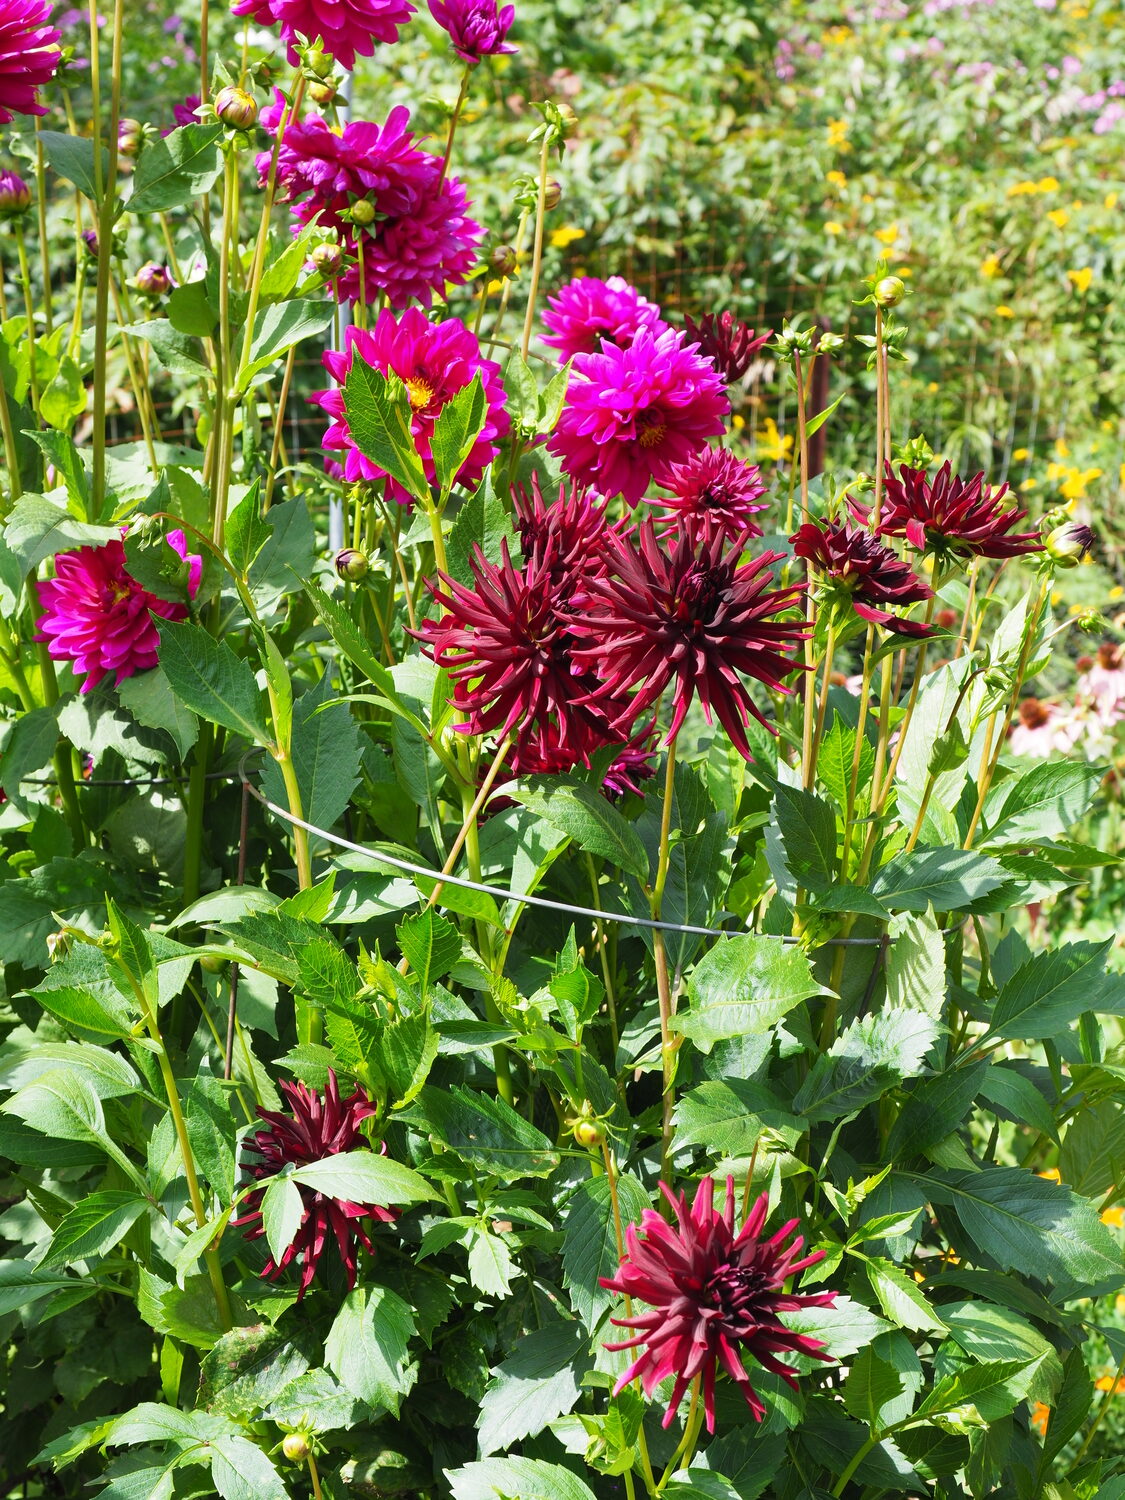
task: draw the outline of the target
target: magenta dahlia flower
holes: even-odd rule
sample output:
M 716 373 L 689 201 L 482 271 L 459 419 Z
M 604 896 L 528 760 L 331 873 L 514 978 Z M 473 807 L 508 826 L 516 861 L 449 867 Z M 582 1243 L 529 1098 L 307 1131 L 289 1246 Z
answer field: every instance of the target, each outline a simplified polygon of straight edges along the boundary
M 940 556 L 1006 558 L 1042 549 L 1042 541 L 1037 531 L 1013 534 L 1011 529 L 1027 516 L 1026 510 L 1012 506 L 1005 510 L 1003 501 L 1010 493 L 1006 484 L 994 489 L 984 483 L 983 471 L 966 480 L 954 475 L 947 460 L 931 481 L 924 471 L 902 464 L 896 476 L 889 462 L 885 466 L 885 495 L 877 534 L 904 537 L 918 551 L 930 550 Z M 852 501 L 852 513 L 867 524 L 868 512 Z
M 594 277 L 577 277 L 548 298 L 548 308 L 543 314 L 543 322 L 551 332 L 542 341 L 557 350 L 560 363 L 565 363 L 576 355 L 597 353 L 603 340 L 621 347 L 627 347 L 643 327 L 657 334 L 667 329 L 659 308 L 622 277 L 613 276 L 606 280 Z
M 123 542 L 113 540 L 99 547 L 84 547 L 55 556 L 55 579 L 39 584 L 39 595 L 47 607 L 39 619 L 36 639 L 47 642 L 50 657 L 71 662 L 76 674 L 85 674 L 80 691 L 89 692 L 108 675 L 115 674 L 115 683 L 157 665 L 160 640 L 154 616 L 181 622 L 189 613 L 185 604 L 157 598 L 133 579 L 126 569 Z M 202 573 L 202 558 L 188 553 L 184 532 L 176 529 L 165 538 L 187 565 L 188 593 L 193 598 L 198 590 Z
M 758 334 L 746 324 L 736 320 L 728 309 L 718 316 L 712 313 L 705 314 L 698 323 L 685 313 L 684 322 L 690 341 L 698 345 L 701 353 L 710 358 L 728 383 L 741 379 L 749 370 L 754 354 L 773 337 L 771 330 Z
M 415 12 L 415 7 L 406 0 L 238 0 L 231 8 L 232 14 L 251 17 L 256 23 L 265 26 L 279 25 L 282 39 L 287 45 L 289 62 L 295 66 L 299 59 L 295 38 L 298 33 L 312 42 L 320 37 L 324 49 L 345 69 L 353 70 L 357 56 L 373 56 L 376 43 L 392 44 L 398 40 L 399 30 Z
M 235 1226 L 252 1225 L 245 1237 L 251 1241 L 265 1236 L 260 1207 L 269 1180 L 285 1165 L 304 1165 L 368 1146 L 359 1126 L 378 1110 L 364 1090 L 357 1088 L 347 1099 L 341 1099 L 335 1073 L 330 1068 L 323 1098 L 300 1082 L 280 1081 L 280 1086 L 291 1106 L 292 1114 L 258 1108 L 257 1112 L 268 1128 L 258 1131 L 246 1146 L 263 1160 L 244 1164 L 252 1177 L 264 1184 L 245 1199 L 246 1211 L 231 1223 Z M 362 1221 L 394 1222 L 399 1212 L 391 1207 L 333 1199 L 303 1184 L 297 1184 L 305 1208 L 297 1233 L 276 1265 L 271 1256 L 261 1274 L 275 1280 L 296 1259 L 302 1264 L 298 1298 L 303 1297 L 314 1277 L 330 1233 L 335 1240 L 350 1288 L 355 1286 L 357 1271 L 357 1242 L 373 1253 L 374 1247 Z
M 18 114 L 43 116 L 47 108 L 39 102 L 38 89 L 53 80 L 61 59 L 61 34 L 50 22 L 53 7 L 49 0 L 0 0 L 0 123 L 7 124 Z
M 626 1229 L 626 1253 L 614 1278 L 600 1278 L 601 1286 L 650 1305 L 652 1312 L 610 1320 L 617 1326 L 638 1330 L 632 1338 L 605 1346 L 612 1351 L 637 1348 L 643 1350 L 617 1382 L 615 1396 L 639 1376 L 649 1398 L 664 1379 L 675 1378 L 663 1425 L 669 1427 L 688 1388 L 699 1378 L 709 1433 L 715 1428 L 714 1387 L 720 1368 L 739 1386 L 756 1421 L 767 1412 L 742 1361 L 745 1353 L 797 1390 L 796 1371 L 776 1358 L 778 1354 L 797 1354 L 830 1363 L 823 1341 L 788 1330 L 780 1315 L 806 1307 L 831 1306 L 837 1294 L 831 1291 L 803 1295 L 785 1291 L 785 1281 L 823 1258 L 823 1251 L 799 1257 L 805 1242 L 800 1235 L 785 1245 L 799 1221 L 790 1220 L 768 1240 L 760 1238 L 769 1210 L 768 1194 L 762 1194 L 736 1233 L 734 1180 L 728 1176 L 723 1212 L 714 1208 L 714 1180 L 703 1178 L 689 1210 L 686 1192 L 675 1197 L 662 1182 L 660 1186 L 675 1212 L 676 1224 L 668 1224 L 656 1210 L 645 1209 L 639 1231 L 633 1224 Z
M 192 94 L 185 97 L 182 102 L 173 105 L 172 112 L 176 126 L 181 127 L 199 123 L 196 111 L 200 107 L 201 99 L 199 95 Z
M 434 295 L 443 296 L 448 285 L 464 285 L 477 260 L 477 248 L 485 231 L 468 215 L 470 204 L 460 179 L 448 175 L 430 192 L 420 197 L 413 211 L 396 219 L 377 221 L 352 236 L 345 236 L 345 245 L 356 258 L 338 281 L 338 297 L 374 303 L 385 293 L 391 307 L 404 308 L 413 300 L 430 307 Z M 361 258 L 363 265 L 362 278 L 357 262 Z
M 385 375 L 396 375 L 405 383 L 413 414 L 412 433 L 427 476 L 433 481 L 435 472 L 429 444 L 435 421 L 445 404 L 480 373 L 487 404 L 486 421 L 456 479 L 465 488 L 474 488 L 497 453 L 496 442 L 511 428 L 498 364 L 482 357 L 476 336 L 455 317 L 432 325 L 419 309 L 408 309 L 398 319 L 385 308 L 371 331 L 361 331 L 352 326 L 346 330 L 344 351 L 326 351 L 322 361 L 339 388 L 316 392 L 311 399 L 335 419 L 324 434 L 324 448 L 344 450 L 343 473 L 348 482 L 388 478 L 392 495 L 405 504 L 411 501 L 407 492 L 353 445 L 345 413 L 343 387 L 355 357 Z
M 575 356 L 565 405 L 549 449 L 560 458 L 563 469 L 580 483 L 592 486 L 608 498 L 620 494 L 633 506 L 641 499 L 652 481 L 665 484 L 674 465 L 682 463 L 724 429 L 724 419 L 730 409 L 723 383 L 712 364 L 685 344 L 686 334 L 667 328 L 660 332 L 642 327 L 627 349 L 603 343 L 602 352 Z
M 752 517 L 768 507 L 762 502 L 767 490 L 759 468 L 742 462 L 729 449 L 706 447 L 682 463 L 671 467 L 664 483 L 672 492 L 671 498 L 662 497 L 648 502 L 657 513 L 662 533 L 669 537 L 681 532 L 694 540 L 709 540 L 714 535 L 723 535 L 727 540 L 763 534 Z
M 857 616 L 901 634 L 921 637 L 930 633 L 930 626 L 898 617 L 882 605 L 902 606 L 934 597 L 933 590 L 895 553 L 862 528 L 834 522 L 826 524 L 810 521 L 802 525 L 791 539 L 795 555 L 802 558 L 824 578 L 830 590 L 838 597 L 848 599 Z
M 651 520 L 645 520 L 632 538 L 611 535 L 606 542 L 606 572 L 590 578 L 574 599 L 572 628 L 582 643 L 573 653 L 574 662 L 603 682 L 596 701 L 627 704 L 612 723 L 620 733 L 655 706 L 670 683 L 674 685 L 672 716 L 665 743 L 673 741 L 696 694 L 710 723 L 714 713 L 743 757 L 752 758 L 744 728 L 751 718 L 767 724 L 741 679 L 746 676 L 784 693 L 783 679 L 803 666 L 786 655 L 806 636 L 803 622 L 774 618 L 796 607 L 804 587 L 772 588 L 771 565 L 783 555 L 772 551 L 740 566 L 741 541 L 725 550 L 721 534 L 699 543 L 682 536 L 670 553 L 662 549 Z
M 509 4 L 499 7 L 496 0 L 428 0 L 430 12 L 435 20 L 449 36 L 454 50 L 465 62 L 475 65 L 485 56 L 516 52 L 517 48 L 504 42 L 515 18 L 515 5 Z

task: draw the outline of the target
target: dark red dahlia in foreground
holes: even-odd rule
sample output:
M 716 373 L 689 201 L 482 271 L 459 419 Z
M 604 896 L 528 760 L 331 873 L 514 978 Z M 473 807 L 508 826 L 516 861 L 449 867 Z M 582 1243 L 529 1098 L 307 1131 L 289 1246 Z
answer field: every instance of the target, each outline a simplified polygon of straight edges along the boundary
M 605 1347 L 613 1351 L 637 1347 L 643 1350 L 615 1385 L 616 1395 L 638 1376 L 648 1397 L 666 1377 L 675 1379 L 663 1426 L 670 1426 L 686 1390 L 699 1377 L 708 1431 L 715 1431 L 714 1386 L 720 1367 L 739 1385 L 756 1420 L 767 1412 L 741 1359 L 746 1353 L 797 1390 L 796 1372 L 776 1357 L 783 1352 L 829 1361 L 823 1341 L 790 1331 L 778 1315 L 802 1308 L 833 1305 L 835 1291 L 798 1295 L 784 1290 L 786 1280 L 823 1258 L 823 1251 L 799 1258 L 805 1240 L 800 1236 L 785 1244 L 799 1221 L 791 1220 L 769 1239 L 760 1238 L 769 1210 L 768 1195 L 763 1193 L 736 1234 L 734 1182 L 728 1176 L 723 1212 L 713 1207 L 714 1182 L 704 1177 L 689 1211 L 686 1192 L 675 1197 L 662 1182 L 661 1187 L 675 1211 L 676 1224 L 667 1224 L 657 1211 L 645 1209 L 640 1226 L 626 1229 L 627 1251 L 615 1278 L 601 1278 L 601 1286 L 648 1304 L 653 1311 L 611 1320 L 615 1325 L 638 1330 L 632 1338 Z
M 697 694 L 709 723 L 714 713 L 743 757 L 752 759 L 745 728 L 751 717 L 766 722 L 741 679 L 748 676 L 774 690 L 785 691 L 782 679 L 802 666 L 787 655 L 806 634 L 802 620 L 781 621 L 774 618 L 796 606 L 804 586 L 773 589 L 771 567 L 782 555 L 771 551 L 740 566 L 741 541 L 725 550 L 721 534 L 702 544 L 683 536 L 669 552 L 660 547 L 652 521 L 645 520 L 630 539 L 611 534 L 606 544 L 606 573 L 589 578 L 574 599 L 574 631 L 584 642 L 572 657 L 602 681 L 596 701 L 627 704 L 614 718 L 614 727 L 621 733 L 656 704 L 669 684 L 674 684 L 672 717 L 666 742 L 673 740 Z
M 609 525 L 604 502 L 596 501 L 577 484 L 563 485 L 555 501 L 545 501 L 538 476 L 533 474 L 528 489 L 520 485 L 513 486 L 512 497 L 521 550 L 525 559 L 549 557 L 552 582 L 557 596 L 569 597 L 580 578 L 600 568 L 600 556 Z
M 753 517 L 768 507 L 762 501 L 767 489 L 758 467 L 741 462 L 729 449 L 708 447 L 672 468 L 663 484 L 673 492 L 670 497 L 651 500 L 650 505 L 657 511 L 662 533 L 672 535 L 681 530 L 693 540 L 709 540 L 716 534 L 729 540 L 762 535 Z
M 933 592 L 898 555 L 862 528 L 834 522 L 826 524 L 810 521 L 802 525 L 791 539 L 795 553 L 821 574 L 832 591 L 849 598 L 857 616 L 901 634 L 920 636 L 928 635 L 930 628 L 922 623 L 903 619 L 880 606 L 891 605 L 901 606 L 932 598 Z
M 264 1184 L 246 1198 L 246 1210 L 232 1225 L 254 1225 L 245 1236 L 252 1241 L 265 1235 L 260 1206 L 269 1179 L 287 1164 L 299 1166 L 357 1149 L 365 1149 L 368 1143 L 358 1127 L 377 1110 L 365 1091 L 357 1088 L 347 1099 L 341 1099 L 335 1073 L 330 1069 L 323 1098 L 302 1083 L 284 1080 L 279 1083 L 292 1108 L 292 1115 L 259 1108 L 258 1113 L 269 1127 L 258 1131 L 246 1146 L 262 1158 L 262 1162 L 245 1164 L 249 1174 Z M 356 1242 L 373 1252 L 374 1247 L 361 1221 L 393 1222 L 399 1215 L 393 1208 L 334 1199 L 304 1185 L 297 1184 L 305 1208 L 300 1227 L 278 1264 L 268 1260 L 262 1275 L 275 1280 L 294 1260 L 302 1263 L 299 1297 L 304 1295 L 312 1281 L 330 1234 L 334 1237 L 350 1288 L 355 1286 L 357 1271 Z
M 1027 516 L 1026 510 L 1014 506 L 1004 509 L 1004 498 L 1010 494 L 1006 484 L 994 490 L 984 482 L 983 471 L 966 480 L 954 474 L 947 460 L 931 481 L 923 470 L 901 464 L 897 476 L 889 462 L 885 467 L 885 491 L 878 535 L 903 536 L 919 551 L 930 550 L 939 556 L 1007 558 L 1042 549 L 1042 542 L 1038 532 L 1013 533 L 1013 527 Z M 853 513 L 866 524 L 868 514 L 853 502 Z
M 759 335 L 746 324 L 737 320 L 728 309 L 720 315 L 712 313 L 705 314 L 698 323 L 689 315 L 685 314 L 684 322 L 690 342 L 698 344 L 701 353 L 713 360 L 715 367 L 729 384 L 741 379 L 749 369 L 755 353 L 765 345 L 773 335 L 769 329 Z

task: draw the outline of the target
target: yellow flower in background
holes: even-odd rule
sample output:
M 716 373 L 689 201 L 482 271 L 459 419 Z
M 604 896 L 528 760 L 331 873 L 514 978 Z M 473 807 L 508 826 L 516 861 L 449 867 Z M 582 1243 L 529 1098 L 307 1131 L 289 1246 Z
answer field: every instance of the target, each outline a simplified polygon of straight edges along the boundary
M 844 225 L 838 221 L 830 220 L 825 223 L 824 227 L 827 234 L 837 236 L 844 233 Z
M 829 120 L 827 127 L 827 138 L 829 146 L 844 152 L 852 150 L 848 138 L 851 123 L 845 119 Z
M 1119 1206 L 1113 1206 L 1103 1211 L 1100 1216 L 1102 1222 L 1110 1227 L 1125 1228 L 1125 1207 Z
M 506 283 L 506 278 L 502 279 L 492 279 L 487 283 L 486 292 L 489 295 L 502 291 Z
M 1060 493 L 1069 500 L 1074 500 L 1082 498 L 1086 495 L 1088 484 L 1102 475 L 1103 471 L 1097 467 L 1084 470 L 1080 470 L 1076 468 L 1069 470 L 1067 479 L 1061 486 Z
M 1059 437 L 1054 444 L 1054 453 L 1058 459 L 1067 459 L 1070 455 L 1070 451 L 1069 446 L 1063 437 Z
M 1091 268 L 1085 267 L 1075 270 L 1068 270 L 1066 275 L 1080 295 L 1084 295 L 1088 290 L 1092 282 L 1093 272 Z
M 1030 455 L 1030 451 L 1026 448 L 1019 448 L 1014 450 L 1011 456 L 1013 461 L 1018 462 L 1026 460 Z
M 1021 492 L 1028 492 L 1037 487 L 1037 480 L 1033 478 L 1028 478 L 1022 482 L 1019 487 Z
M 911 268 L 902 264 L 897 264 L 895 270 L 895 274 L 902 278 L 908 279 L 912 277 L 913 273 Z
M 731 418 L 732 427 L 737 431 L 742 431 L 745 427 L 745 420 L 739 413 L 734 413 Z
M 1104 206 L 1107 210 L 1113 210 L 1117 206 L 1119 199 L 1119 194 L 1115 191 L 1107 194 L 1103 200 Z
M 1113 1376 L 1107 1374 L 1097 1379 L 1094 1384 L 1096 1390 L 1104 1392 L 1110 1392 L 1116 1390 L 1117 1393 L 1125 1391 L 1125 1377 L 1117 1380 L 1116 1385 Z
M 999 304 L 995 309 L 996 315 L 1002 318 L 1011 319 L 1015 317 L 1015 313 L 1012 308 L 1003 304 Z
M 1108 592 L 1107 598 L 1111 601 L 1115 602 L 1125 597 L 1125 589 L 1120 585 L 1114 585 Z
M 1048 212 L 1046 217 L 1060 229 L 1064 228 L 1069 223 L 1070 217 L 1070 213 L 1065 209 L 1056 209 Z
M 1123 487 L 1125 487 L 1125 463 L 1123 463 L 1120 468 L 1119 473 L 1119 484 Z
M 1115 430 L 1115 424 L 1109 419 L 1103 419 L 1100 425 L 1102 432 L 1111 433 Z
M 836 25 L 822 32 L 822 41 L 829 45 L 844 45 L 851 39 L 852 31 L 848 25 Z
M 1038 192 L 1043 193 L 1057 191 L 1060 185 L 1058 179 L 1053 176 L 1047 176 L 1040 179 L 1035 186 Z
M 931 394 L 936 394 L 940 388 L 939 383 L 935 381 L 930 381 L 927 386 L 927 392 Z
M 758 439 L 757 454 L 758 459 L 778 463 L 786 462 L 792 454 L 793 438 L 791 434 L 781 435 L 774 420 L 767 417 L 765 424 L 765 433 Z
M 899 237 L 899 231 L 897 222 L 894 222 L 882 229 L 875 231 L 875 238 L 881 243 L 888 246 L 893 245 Z
M 845 173 L 837 169 L 834 169 L 827 172 L 826 177 L 826 181 L 841 189 L 845 188 L 848 180 Z
M 1061 1184 L 1061 1175 L 1059 1169 L 1052 1167 L 1036 1174 L 1039 1177 L 1053 1182 L 1057 1184 Z
M 550 239 L 550 245 L 554 248 L 564 248 L 570 244 L 585 237 L 586 233 L 584 229 L 571 225 L 566 225 L 551 232 Z
M 980 264 L 979 270 L 981 275 L 986 278 L 990 279 L 999 275 L 1001 271 L 1001 267 L 999 259 L 994 253 L 987 256 Z
M 1007 196 L 1011 197 L 1033 195 L 1039 191 L 1039 186 L 1035 181 L 1025 180 L 1010 186 L 1007 190 Z

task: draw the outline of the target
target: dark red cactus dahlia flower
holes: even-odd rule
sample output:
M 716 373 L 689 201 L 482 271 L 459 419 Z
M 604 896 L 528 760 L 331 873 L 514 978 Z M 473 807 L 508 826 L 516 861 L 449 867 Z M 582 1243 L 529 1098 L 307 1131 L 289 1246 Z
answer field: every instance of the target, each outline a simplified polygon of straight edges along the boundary
M 329 1070 L 323 1099 L 303 1083 L 281 1080 L 280 1085 L 292 1108 L 292 1115 L 259 1108 L 258 1113 L 269 1127 L 258 1131 L 246 1145 L 263 1159 L 257 1163 L 243 1163 L 250 1175 L 264 1184 L 246 1197 L 246 1212 L 231 1222 L 234 1226 L 253 1225 L 246 1233 L 246 1239 L 261 1239 L 265 1233 L 260 1207 L 269 1179 L 287 1164 L 302 1165 L 368 1146 L 359 1128 L 362 1121 L 376 1113 L 376 1106 L 361 1088 L 342 1101 L 334 1071 Z M 297 1184 L 305 1207 L 300 1227 L 278 1264 L 270 1258 L 261 1274 L 275 1280 L 295 1259 L 302 1262 L 299 1297 L 305 1294 L 314 1277 L 330 1233 L 334 1236 L 350 1289 L 356 1284 L 356 1242 L 373 1252 L 374 1247 L 362 1223 L 366 1218 L 389 1224 L 399 1216 L 394 1208 L 333 1199 L 303 1184 Z
M 718 372 L 730 383 L 742 378 L 749 369 L 755 353 L 773 337 L 770 329 L 759 335 L 746 324 L 736 319 L 729 309 L 719 315 L 707 313 L 697 322 L 685 313 L 684 322 L 690 342 L 698 344 L 701 353 L 712 359 Z
M 657 513 L 662 534 L 672 536 L 681 531 L 693 539 L 707 540 L 719 533 L 728 540 L 761 536 L 761 530 L 752 517 L 768 507 L 762 501 L 767 491 L 759 468 L 742 462 L 727 448 L 706 448 L 672 469 L 663 484 L 673 492 L 669 498 L 652 499 L 648 502 Z
M 920 622 L 909 621 L 893 614 L 881 605 L 905 605 L 931 598 L 933 592 L 896 553 L 862 528 L 836 522 L 825 524 L 810 521 L 803 524 L 791 539 L 795 554 L 824 576 L 830 586 L 849 597 L 857 616 L 901 634 L 924 637 L 931 628 Z
M 662 1182 L 661 1188 L 676 1213 L 676 1224 L 668 1224 L 656 1210 L 645 1209 L 640 1227 L 626 1228 L 626 1253 L 614 1278 L 601 1278 L 601 1286 L 648 1304 L 652 1311 L 610 1320 L 617 1326 L 638 1330 L 632 1338 L 605 1346 L 612 1351 L 638 1347 L 642 1351 L 617 1382 L 614 1395 L 639 1376 L 648 1397 L 667 1376 L 675 1379 L 663 1426 L 669 1426 L 688 1387 L 699 1377 L 708 1431 L 715 1431 L 714 1385 L 720 1367 L 739 1385 L 756 1420 L 761 1420 L 766 1410 L 741 1359 L 744 1353 L 797 1389 L 796 1373 L 775 1356 L 792 1352 L 828 1362 L 823 1341 L 788 1330 L 778 1315 L 801 1308 L 832 1305 L 837 1294 L 832 1291 L 801 1295 L 784 1292 L 784 1281 L 823 1258 L 823 1251 L 799 1258 L 805 1241 L 799 1236 L 785 1244 L 799 1221 L 791 1220 L 769 1239 L 760 1238 L 769 1210 L 768 1195 L 762 1194 L 736 1233 L 734 1182 L 728 1176 L 723 1212 L 713 1207 L 714 1180 L 707 1176 L 700 1184 L 689 1211 L 686 1192 L 675 1197 Z
M 573 659 L 602 681 L 595 700 L 606 704 L 620 733 L 655 705 L 669 684 L 674 683 L 673 713 L 666 744 L 678 733 L 693 697 L 698 695 L 709 723 L 713 712 L 743 756 L 752 759 L 744 728 L 751 717 L 766 723 L 741 679 L 748 676 L 775 690 L 786 691 L 781 679 L 803 666 L 785 654 L 806 636 L 802 621 L 780 621 L 772 618 L 796 606 L 804 587 L 772 588 L 771 566 L 782 554 L 770 552 L 740 566 L 741 541 L 725 550 L 721 534 L 699 543 L 683 536 L 669 552 L 662 549 L 651 520 L 645 520 L 628 539 L 611 534 L 606 543 L 606 573 L 588 579 L 575 597 L 572 627 L 576 636 L 589 642 L 572 651 Z M 630 695 L 623 715 L 610 707 Z
M 1004 508 L 1004 500 L 1010 493 L 1006 484 L 994 490 L 984 482 L 983 471 L 966 480 L 954 474 L 947 460 L 930 481 L 925 471 L 901 464 L 897 476 L 889 462 L 885 466 L 885 494 L 877 535 L 904 536 L 913 548 L 947 556 L 1005 558 L 1040 550 L 1043 544 L 1038 532 L 1012 533 L 1012 528 L 1027 516 L 1025 508 Z M 869 523 L 868 513 L 852 501 L 852 509 L 858 520 Z
M 604 502 L 595 501 L 577 484 L 563 485 L 556 499 L 549 503 L 544 499 L 538 475 L 532 475 L 529 488 L 519 485 L 513 487 L 512 494 L 517 529 L 524 559 L 549 556 L 553 581 L 559 596 L 569 596 L 579 579 L 600 566 L 600 555 L 608 526 Z

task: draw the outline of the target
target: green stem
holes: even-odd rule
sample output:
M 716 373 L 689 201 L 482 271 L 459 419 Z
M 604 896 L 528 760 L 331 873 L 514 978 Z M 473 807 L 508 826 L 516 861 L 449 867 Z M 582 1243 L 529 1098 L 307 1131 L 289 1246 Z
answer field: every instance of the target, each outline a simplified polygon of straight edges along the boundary
M 663 1490 L 673 1475 L 682 1467 L 689 1464 L 694 1454 L 704 1415 L 703 1405 L 700 1399 L 701 1376 L 697 1375 L 693 1381 L 691 1401 L 687 1420 L 681 1440 L 673 1454 L 656 1488 L 657 1495 Z
M 653 931 L 653 952 L 658 994 L 661 1038 L 662 1090 L 661 1179 L 671 1185 L 671 1146 L 675 1097 L 676 1046 L 671 1027 L 671 1021 L 675 1013 L 675 997 L 672 990 L 666 949 L 662 930 L 656 927 Z M 675 737 L 667 748 L 664 793 L 656 878 L 650 896 L 650 911 L 654 921 L 660 921 L 663 897 L 670 864 L 671 811 L 674 799 L 676 743 Z
M 214 738 L 214 725 L 204 719 L 197 744 L 189 782 L 182 885 L 184 908 L 190 906 L 200 896 L 203 834 L 209 760 Z
M 21 219 L 17 217 L 13 222 L 13 229 L 17 250 L 27 324 L 27 337 L 29 357 L 29 382 L 33 422 L 39 423 L 39 395 L 36 365 L 37 341 L 33 299 L 26 245 Z
M 37 222 L 43 285 L 45 331 L 48 336 L 53 332 L 53 309 L 46 211 L 45 160 L 42 146 L 39 138 L 40 122 L 37 116 L 35 120 L 36 146 L 35 170 L 37 193 Z
M 459 92 L 450 120 L 439 179 L 439 183 L 445 178 L 451 157 L 456 130 L 469 89 L 471 77 L 477 63 L 471 62 L 466 65 L 462 75 Z
M 106 142 L 107 168 L 105 182 L 99 182 L 101 170 L 101 140 L 96 122 L 94 132 L 95 184 L 98 195 L 98 242 L 94 340 L 92 463 L 92 503 L 94 521 L 102 520 L 106 485 L 105 464 L 108 315 L 118 152 L 118 135 L 122 82 L 122 48 L 124 17 L 124 0 L 115 0 L 113 16 L 110 112 Z M 94 97 L 98 97 L 96 58 L 98 49 L 97 0 L 90 0 L 91 34 L 91 72 Z
M 831 1494 L 835 1497 L 841 1497 L 846 1487 L 863 1461 L 879 1444 L 882 1440 L 883 1434 L 876 1435 L 872 1434 L 864 1442 L 842 1472 Z
M 543 139 L 540 160 L 533 256 L 528 298 L 520 354 L 526 363 L 530 346 L 541 270 L 546 213 L 547 177 L 552 137 L 548 130 Z

